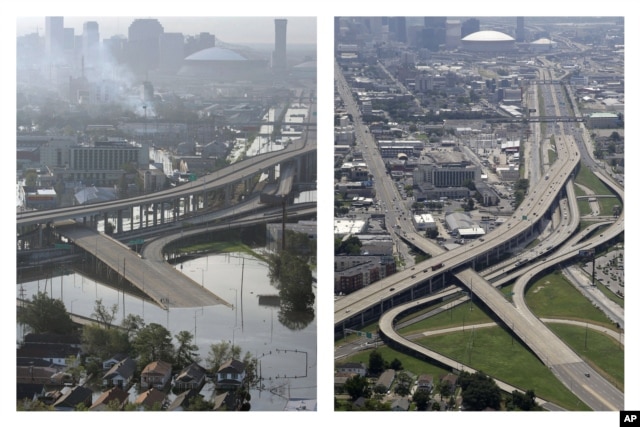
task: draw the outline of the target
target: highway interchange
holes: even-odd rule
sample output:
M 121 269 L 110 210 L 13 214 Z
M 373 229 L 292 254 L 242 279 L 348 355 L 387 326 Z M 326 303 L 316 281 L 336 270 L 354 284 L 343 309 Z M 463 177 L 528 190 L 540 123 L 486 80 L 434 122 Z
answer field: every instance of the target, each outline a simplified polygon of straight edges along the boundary
M 524 288 L 535 275 L 549 266 L 575 256 L 580 249 L 593 248 L 623 232 L 623 214 L 606 228 L 582 241 L 564 242 L 573 237 L 581 219 L 573 189 L 573 175 L 581 159 L 623 199 L 622 189 L 598 170 L 581 138 L 583 130 L 578 132 L 571 123 L 559 123 L 553 129 L 557 158 L 545 173 L 529 164 L 530 188 L 526 198 L 506 223 L 487 235 L 484 239 L 447 252 L 440 246 L 414 232 L 410 219 L 401 209 L 387 211 L 387 227 L 392 230 L 398 223 L 401 230 L 409 235 L 414 245 L 433 257 L 410 268 L 395 274 L 353 293 L 337 299 L 334 306 L 334 323 L 336 335 L 349 326 L 354 328 L 396 306 L 424 297 L 425 283 L 431 292 L 445 288 L 445 272 L 453 273 L 466 289 L 478 298 L 507 325 L 569 389 L 594 410 L 621 410 L 624 406 L 624 397 L 621 391 L 601 377 L 529 311 L 524 301 Z M 507 261 L 499 268 L 516 268 L 526 257 L 526 269 L 520 268 L 514 291 L 513 304 L 509 303 L 493 284 L 473 269 L 474 261 L 497 251 L 508 251 L 521 237 L 538 233 L 550 216 L 553 223 L 553 232 L 529 255 Z M 358 112 L 347 85 L 336 65 L 336 85 L 347 109 L 354 118 L 358 141 L 363 145 L 363 155 L 376 179 L 377 196 L 385 206 L 393 206 L 397 196 L 391 180 L 385 177 L 382 161 L 375 153 L 375 142 L 360 121 Z M 562 86 L 557 84 L 540 84 L 533 93 L 541 89 L 547 116 L 553 110 L 558 116 L 569 114 L 562 90 Z M 435 271 L 430 267 L 441 264 L 445 267 Z M 494 276 L 504 274 L 493 267 Z

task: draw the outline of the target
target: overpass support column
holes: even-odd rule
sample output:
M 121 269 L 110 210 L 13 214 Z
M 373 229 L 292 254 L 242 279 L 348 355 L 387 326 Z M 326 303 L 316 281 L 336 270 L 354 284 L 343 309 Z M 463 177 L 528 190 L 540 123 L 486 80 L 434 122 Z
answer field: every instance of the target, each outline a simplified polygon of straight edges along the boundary
M 230 206 L 231 202 L 231 198 L 233 189 L 233 185 L 228 183 L 225 187 L 224 192 L 224 206 L 226 207 Z
M 180 198 L 176 198 L 178 199 L 174 199 L 172 204 L 173 212 L 173 221 L 177 221 L 180 214 Z
M 109 221 L 108 211 L 103 214 L 104 230 L 108 229 L 107 228 L 107 224 Z M 97 222 L 96 225 L 97 227 Z
M 120 233 L 124 230 L 122 229 L 123 225 L 123 214 L 122 210 L 118 210 L 117 213 L 117 225 L 116 223 L 117 232 Z
M 134 227 L 134 209 L 132 205 L 129 209 L 130 221 L 130 231 L 133 231 Z
M 163 224 L 165 223 L 165 208 L 166 202 L 162 201 L 161 203 L 160 201 L 160 223 Z
M 268 178 L 269 182 L 274 182 L 276 178 L 275 177 L 275 166 L 274 166 L 270 168 L 269 167 L 268 174 Z
M 158 203 L 154 203 L 153 206 L 153 226 L 157 226 L 158 213 L 158 209 L 160 205 Z

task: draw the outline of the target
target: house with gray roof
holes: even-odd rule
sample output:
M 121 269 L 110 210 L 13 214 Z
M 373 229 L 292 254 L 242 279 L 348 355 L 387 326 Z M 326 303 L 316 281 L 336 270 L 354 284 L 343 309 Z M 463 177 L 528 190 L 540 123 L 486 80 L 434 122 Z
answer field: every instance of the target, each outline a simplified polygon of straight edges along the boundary
M 136 367 L 136 361 L 128 357 L 127 357 L 112 366 L 103 376 L 103 386 L 108 387 L 116 386 L 123 389 L 127 389 L 134 375 Z

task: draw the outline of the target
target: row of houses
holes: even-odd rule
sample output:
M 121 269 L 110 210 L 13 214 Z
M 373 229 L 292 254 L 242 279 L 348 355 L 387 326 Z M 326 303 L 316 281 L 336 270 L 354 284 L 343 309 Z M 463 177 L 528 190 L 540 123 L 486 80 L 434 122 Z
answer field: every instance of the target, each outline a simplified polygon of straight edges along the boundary
M 348 363 L 337 364 L 335 368 L 334 379 L 334 393 L 337 395 L 345 393 L 345 385 L 348 379 L 352 378 L 357 375 L 365 378 L 368 374 L 365 364 L 360 362 L 346 362 Z M 391 393 L 396 376 L 396 371 L 392 369 L 386 369 L 375 381 L 374 390 L 382 390 L 388 395 Z M 434 380 L 434 376 L 430 374 L 421 374 L 415 377 L 414 387 L 412 393 L 419 391 L 423 391 L 430 394 L 434 393 L 437 385 Z M 452 395 L 458 383 L 458 376 L 452 373 L 439 375 L 440 390 L 447 389 Z M 407 397 L 401 396 L 394 396 L 391 402 L 391 411 L 408 411 L 410 406 L 410 401 Z M 366 399 L 360 398 L 352 403 L 356 406 L 364 406 Z
M 151 361 L 138 372 L 136 360 L 125 354 L 115 355 L 106 360 L 101 361 L 103 373 L 97 382 L 104 393 L 92 403 L 85 400 L 94 397 L 94 391 L 83 385 L 77 385 L 78 381 L 73 372 L 79 363 L 81 354 L 81 345 L 78 337 L 52 334 L 27 334 L 17 352 L 17 401 L 40 401 L 59 410 L 71 410 L 81 402 L 89 409 L 100 401 L 112 399 L 121 396 L 135 384 L 142 393 L 137 396 L 135 402 L 141 407 L 149 407 L 158 402 L 159 392 L 163 395 L 160 406 L 165 409 L 170 406 L 165 391 L 170 389 L 175 393 L 199 393 L 207 380 L 208 374 L 207 370 L 197 363 L 192 363 L 176 372 L 171 363 L 161 360 Z M 245 384 L 246 376 L 246 368 L 244 363 L 238 360 L 230 359 L 221 365 L 213 375 L 218 402 L 221 406 L 225 401 L 220 396 L 231 395 Z

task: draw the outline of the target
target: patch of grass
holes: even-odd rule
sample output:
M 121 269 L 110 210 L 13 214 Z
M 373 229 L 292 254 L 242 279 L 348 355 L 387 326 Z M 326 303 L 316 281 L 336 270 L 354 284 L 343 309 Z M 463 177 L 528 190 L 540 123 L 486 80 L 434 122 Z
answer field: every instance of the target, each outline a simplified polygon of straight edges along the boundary
M 182 253 L 231 253 L 235 252 L 240 253 L 245 253 L 261 260 L 266 261 L 266 259 L 263 255 L 256 252 L 249 246 L 239 241 L 216 241 L 212 242 L 197 244 L 183 247 L 178 250 Z
M 600 181 L 597 177 L 589 168 L 581 164 L 581 166 L 577 175 L 575 182 L 589 188 L 599 195 L 615 195 L 602 181 Z M 600 215 L 613 215 L 613 205 L 622 205 L 621 201 L 617 198 L 604 198 L 599 200 L 600 206 Z M 583 212 L 582 207 L 579 211 Z M 590 212 L 590 208 L 589 210 L 586 212 Z
M 536 396 L 548 401 L 553 402 L 569 410 L 578 411 L 590 410 L 587 406 L 583 403 L 554 376 L 552 372 L 537 359 L 533 354 L 508 332 L 499 327 L 493 327 L 473 329 L 462 332 L 425 337 L 415 342 L 483 372 L 490 376 L 524 390 L 534 390 Z
M 449 373 L 450 371 L 422 360 L 417 359 L 397 351 L 386 346 L 381 346 L 376 349 L 381 355 L 385 362 L 390 362 L 397 358 L 402 364 L 402 368 L 417 375 L 426 374 L 432 375 L 436 378 L 443 374 Z M 363 363 L 367 367 L 369 363 L 369 356 L 373 349 L 364 351 L 343 359 L 335 363 L 359 362 Z
M 531 310 L 536 316 L 545 318 L 556 318 L 586 321 L 608 327 L 613 328 L 612 322 L 597 308 L 578 291 L 574 286 L 570 284 L 564 276 L 557 271 L 539 279 L 529 286 L 526 291 L 525 297 L 527 304 Z
M 398 330 L 400 334 L 404 335 L 418 332 L 436 330 L 459 326 L 468 326 L 490 322 L 492 321 L 489 315 L 484 312 L 474 303 L 467 301 L 461 304 L 452 307 L 454 300 L 452 300 L 442 305 L 446 310 L 438 314 Z

